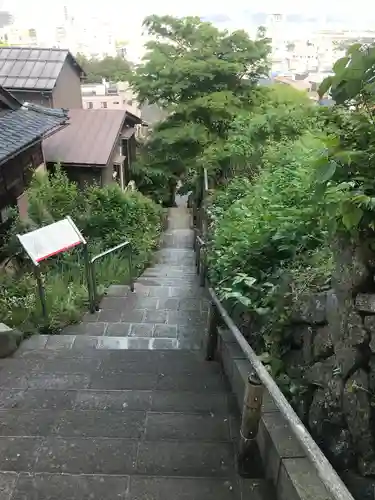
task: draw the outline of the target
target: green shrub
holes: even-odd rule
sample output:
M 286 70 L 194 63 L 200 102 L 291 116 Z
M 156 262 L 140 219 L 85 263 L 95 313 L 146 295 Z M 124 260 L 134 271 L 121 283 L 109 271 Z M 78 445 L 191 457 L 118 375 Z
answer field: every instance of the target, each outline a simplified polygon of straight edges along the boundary
M 95 255 L 126 240 L 130 241 L 133 252 L 133 271 L 143 269 L 158 243 L 161 231 L 163 209 L 138 192 L 123 192 L 116 184 L 104 188 L 92 187 L 81 193 L 67 178 L 58 167 L 53 175 L 35 176 L 29 190 L 29 210 L 30 220 L 26 223 L 17 220 L 14 225 L 7 249 L 9 253 L 19 253 L 20 259 L 14 260 L 12 273 L 0 272 L 0 320 L 31 334 L 42 327 L 51 332 L 58 332 L 64 325 L 78 321 L 88 304 L 88 293 L 83 254 L 80 247 L 50 259 L 40 264 L 45 287 L 47 306 L 49 316 L 47 326 L 42 317 L 36 282 L 30 261 L 26 258 L 15 235 L 53 222 L 70 215 L 87 240 L 90 254 Z M 129 278 L 128 252 L 124 249 L 99 261 L 96 266 L 96 274 L 99 294 L 103 292 L 105 287 L 113 283 L 127 283 Z
M 238 179 L 229 185 L 228 196 L 217 195 L 213 213 L 222 213 L 214 222 L 209 253 L 210 278 L 223 299 L 234 305 L 240 304 L 248 313 L 264 319 L 265 324 L 271 317 L 280 314 L 276 310 L 280 301 L 280 295 L 286 293 L 282 287 L 283 277 L 291 272 L 289 268 L 294 266 L 294 280 L 300 268 L 307 269 L 306 262 L 325 245 L 329 234 L 323 209 L 316 201 L 314 179 L 315 164 L 322 147 L 322 140 L 307 132 L 299 140 L 269 145 L 263 156 L 263 169 L 247 186 L 247 194 L 243 197 L 242 183 Z M 311 282 L 320 274 L 319 263 L 315 263 L 318 267 L 310 266 Z M 234 201 L 239 186 L 239 200 Z M 263 348 L 267 340 L 264 336 Z M 298 266 L 296 262 L 305 263 Z

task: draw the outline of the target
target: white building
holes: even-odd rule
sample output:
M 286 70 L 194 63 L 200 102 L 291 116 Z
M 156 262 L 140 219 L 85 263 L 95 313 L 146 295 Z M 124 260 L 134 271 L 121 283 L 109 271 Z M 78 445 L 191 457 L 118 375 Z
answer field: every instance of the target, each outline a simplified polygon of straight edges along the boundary
M 104 80 L 101 84 L 83 84 L 81 87 L 83 106 L 84 109 L 121 109 L 126 110 L 136 116 L 141 117 L 141 111 L 135 94 L 126 82 L 111 83 Z

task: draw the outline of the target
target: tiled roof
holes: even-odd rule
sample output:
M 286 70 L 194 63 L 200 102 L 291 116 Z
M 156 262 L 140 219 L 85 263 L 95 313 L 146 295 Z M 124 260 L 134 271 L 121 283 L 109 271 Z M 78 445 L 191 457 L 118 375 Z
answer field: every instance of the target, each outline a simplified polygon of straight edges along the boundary
M 114 146 L 123 126 L 127 114 L 125 110 L 97 109 L 73 109 L 68 112 L 70 121 L 69 126 L 65 128 L 43 141 L 43 149 L 46 162 L 51 163 L 61 163 L 67 165 L 105 166 L 108 162 Z
M 68 50 L 58 49 L 28 48 L 12 47 L 0 47 L 0 85 L 7 89 L 53 90 L 54 86 L 66 59 L 68 56 L 79 73 L 83 71 Z
M 63 125 L 67 120 L 67 116 L 62 110 L 54 109 L 47 109 L 34 105 L 27 104 L 15 110 L 9 109 L 0 112 L 0 163 L 4 163 L 8 158 L 47 133 Z

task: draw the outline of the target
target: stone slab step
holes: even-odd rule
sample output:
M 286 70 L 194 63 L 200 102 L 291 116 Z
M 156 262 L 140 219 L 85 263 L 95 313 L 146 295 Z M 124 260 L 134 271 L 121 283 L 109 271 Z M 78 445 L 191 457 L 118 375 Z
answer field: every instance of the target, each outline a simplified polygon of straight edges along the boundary
M 89 322 L 85 327 L 86 336 L 81 326 L 77 324 L 77 330 L 73 330 L 71 335 L 49 336 L 45 340 L 31 338 L 23 343 L 20 350 L 37 350 L 41 348 L 56 350 L 64 349 L 83 350 L 87 349 L 108 350 L 168 350 L 189 349 L 188 343 L 183 339 L 164 337 L 146 337 L 124 336 L 119 335 L 113 336 L 104 336 L 108 327 L 108 323 L 97 323 L 96 328 Z M 123 323 L 125 329 L 129 329 L 129 324 Z M 193 341 L 190 348 L 195 349 Z
M 148 411 L 123 409 L 122 411 L 105 409 L 101 410 L 86 410 L 77 408 L 70 410 L 35 409 L 26 411 L 19 409 L 6 409 L 0 410 L 0 437 L 40 437 L 57 436 L 63 438 L 98 438 L 140 439 L 144 438 L 148 441 L 164 441 L 217 442 L 228 443 L 232 441 L 229 415 L 152 412 Z
M 207 311 L 209 303 L 207 299 L 200 297 L 193 298 L 189 297 L 171 297 L 167 296 L 151 297 L 140 297 L 136 295 L 133 295 L 126 298 L 118 297 L 104 297 L 100 305 L 100 311 L 106 313 L 112 310 L 116 310 L 124 313 L 126 311 L 131 316 L 134 311 L 142 311 L 137 319 L 137 320 L 129 322 L 140 323 L 147 319 L 147 312 L 158 310 L 191 311 Z M 94 315 L 88 315 L 88 319 L 99 321 L 99 317 L 95 317 L 95 313 Z
M 188 296 L 193 298 L 204 292 L 198 284 L 194 284 L 187 286 L 180 283 L 176 286 L 162 286 L 159 284 L 154 286 L 150 284 L 145 285 L 138 282 L 135 285 L 135 292 L 131 293 L 128 286 L 118 285 L 111 285 L 106 292 L 107 297 L 120 297 L 126 298 L 134 296 L 141 297 L 158 297 L 160 296 L 173 298 L 174 297 L 181 297 Z M 161 287 L 163 290 L 159 291 Z
M 46 337 L 44 348 L 40 346 L 40 338 L 32 339 L 19 350 L 12 365 L 0 364 L 0 387 L 11 389 L 52 389 L 69 390 L 73 389 L 116 390 L 155 390 L 176 392 L 181 391 L 201 393 L 227 393 L 227 386 L 218 364 L 204 362 L 190 351 L 164 351 L 99 349 L 90 347 L 83 349 L 74 349 L 74 344 L 61 344 L 48 347 L 49 340 L 61 339 L 64 337 Z M 40 347 L 33 349 L 36 343 Z
M 106 438 L 100 437 L 95 438 L 73 437 L 69 438 L 50 436 L 48 437 L 0 437 L 0 471 L 7 472 L 85 474 L 126 475 L 134 474 L 184 477 L 216 477 L 229 478 L 234 476 L 235 470 L 235 452 L 233 443 L 184 442 L 180 441 L 139 441 L 132 439 Z
M 240 500 L 242 492 L 246 493 L 243 500 L 271 500 L 272 497 L 268 495 L 268 487 L 265 481 L 254 481 L 250 490 L 243 482 L 238 483 L 234 480 L 203 478 L 181 478 L 142 476 L 125 476 L 58 474 L 0 473 L 0 482 L 2 494 L 4 500 L 94 500 L 167 500 L 171 499 L 180 500 Z
M 191 415 L 210 415 L 227 417 L 236 410 L 233 396 L 226 393 L 202 393 L 141 390 L 107 390 L 79 389 L 62 390 L 56 389 L 4 389 L 0 390 L 0 410 L 9 409 L 26 411 L 35 410 L 51 410 L 55 411 L 68 410 L 103 410 L 121 412 L 130 410 L 137 411 L 169 412 L 176 413 L 187 413 Z
M 132 360 L 136 360 L 141 365 L 147 366 L 151 363 L 155 362 L 164 363 L 169 366 L 174 366 L 183 363 L 189 364 L 195 361 L 204 366 L 212 365 L 204 361 L 200 352 L 186 350 L 181 352 L 171 351 L 167 349 L 155 350 L 143 350 L 133 349 L 123 350 L 118 345 L 109 343 L 105 346 L 103 341 L 105 337 L 98 337 L 66 335 L 35 335 L 23 342 L 10 361 L 16 359 L 28 357 L 33 358 L 46 357 L 50 359 L 62 358 L 66 359 L 75 358 L 80 358 L 111 359 L 111 361 L 125 364 Z M 0 360 L 0 365 L 5 362 L 9 360 Z M 196 368 L 194 364 L 191 364 L 192 369 Z M 108 337 L 108 341 L 112 338 Z
M 167 287 L 180 287 L 182 288 L 188 286 L 198 286 L 196 280 L 195 276 L 190 278 L 188 277 L 181 278 L 173 277 L 175 278 L 169 277 L 158 277 L 152 276 L 154 277 L 141 276 L 143 277 L 138 278 L 136 282 L 137 283 L 147 287 L 153 286 L 154 287 L 160 286 Z

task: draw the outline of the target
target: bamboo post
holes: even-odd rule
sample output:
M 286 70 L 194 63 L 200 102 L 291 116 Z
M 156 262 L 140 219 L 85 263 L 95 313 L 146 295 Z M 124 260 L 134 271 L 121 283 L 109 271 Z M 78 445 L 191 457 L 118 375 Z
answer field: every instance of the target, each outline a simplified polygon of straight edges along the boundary
M 248 378 L 246 383 L 242 414 L 240 433 L 239 454 L 238 453 L 239 470 L 242 471 L 246 470 L 246 476 L 258 477 L 261 472 L 261 466 L 259 452 L 256 440 L 258 432 L 261 415 L 261 411 L 263 395 L 263 385 L 254 371 Z

